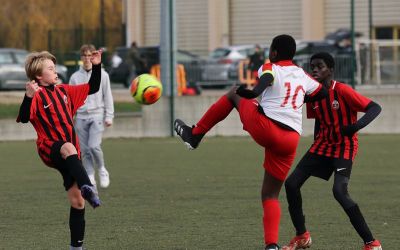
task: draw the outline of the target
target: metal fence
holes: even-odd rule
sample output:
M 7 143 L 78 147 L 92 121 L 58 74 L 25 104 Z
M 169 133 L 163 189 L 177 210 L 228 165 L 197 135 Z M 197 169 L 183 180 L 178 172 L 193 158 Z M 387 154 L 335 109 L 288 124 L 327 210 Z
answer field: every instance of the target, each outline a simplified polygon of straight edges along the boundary
M 399 86 L 400 78 L 400 41 L 392 40 L 362 40 L 357 42 L 356 47 L 356 59 L 358 67 L 356 76 L 357 82 L 363 85 L 370 85 L 380 87 L 389 86 L 393 85 L 397 87 Z
M 31 26 L 27 25 L 24 32 L 25 34 L 23 39 L 24 43 L 20 46 L 30 51 L 34 48 L 39 47 L 42 49 L 47 50 L 55 54 L 59 62 L 62 63 L 66 60 L 70 60 L 71 55 L 74 52 L 78 51 L 82 44 L 88 43 L 93 44 L 97 47 L 104 47 L 111 51 L 116 47 L 125 44 L 125 24 L 118 27 L 110 28 L 86 29 L 81 26 L 71 29 L 58 29 L 56 28 L 47 30 L 40 36 L 44 38 L 40 42 L 40 46 L 36 44 L 31 44 L 34 40 L 33 38 L 36 34 Z
M 352 69 L 353 57 L 349 54 L 335 54 L 337 55 L 333 55 L 335 61 L 335 65 L 334 78 L 335 80 L 349 84 L 351 84 L 352 80 Z M 295 57 L 294 59 L 295 63 L 309 73 L 311 72 L 309 63 L 312 55 L 307 54 L 305 55 L 300 55 Z

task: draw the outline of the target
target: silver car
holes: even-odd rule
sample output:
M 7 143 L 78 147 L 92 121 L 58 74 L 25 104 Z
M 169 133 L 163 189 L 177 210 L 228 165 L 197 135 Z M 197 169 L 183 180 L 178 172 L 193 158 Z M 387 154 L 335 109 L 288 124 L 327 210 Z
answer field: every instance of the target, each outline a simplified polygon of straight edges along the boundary
M 9 48 L 0 48 L 0 90 L 14 90 L 25 89 L 26 82 L 28 81 L 25 71 L 25 60 L 29 52 L 25 50 L 21 49 Z M 67 82 L 67 69 L 65 66 L 56 64 L 56 67 L 58 76 L 61 82 Z
M 246 59 L 255 52 L 255 45 L 253 44 L 251 45 L 242 45 L 232 46 L 217 48 L 211 52 L 203 68 L 201 80 L 199 83 L 200 86 L 205 88 L 210 87 L 222 87 L 229 86 L 235 84 L 239 82 L 238 75 L 238 67 L 240 61 Z M 262 45 L 260 46 L 264 49 L 264 53 L 267 59 L 269 50 L 267 46 Z

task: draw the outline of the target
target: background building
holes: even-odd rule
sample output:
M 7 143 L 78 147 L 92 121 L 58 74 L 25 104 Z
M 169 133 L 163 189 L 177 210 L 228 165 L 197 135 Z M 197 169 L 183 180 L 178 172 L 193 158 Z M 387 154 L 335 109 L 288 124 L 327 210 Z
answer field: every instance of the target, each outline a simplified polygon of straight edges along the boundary
M 281 1 L 261 0 L 176 0 L 177 47 L 183 49 L 203 54 L 219 46 L 261 43 L 267 43 L 276 35 L 282 33 L 288 33 L 301 40 L 321 40 L 329 33 L 333 32 L 340 28 L 350 28 L 351 17 L 349 0 L 287 0 Z M 355 31 L 362 33 L 363 38 L 398 39 L 400 35 L 400 0 L 383 0 L 377 1 L 355 0 Z M 126 14 L 127 36 L 127 44 L 135 40 L 142 46 L 159 45 L 160 23 L 160 0 L 124 0 Z

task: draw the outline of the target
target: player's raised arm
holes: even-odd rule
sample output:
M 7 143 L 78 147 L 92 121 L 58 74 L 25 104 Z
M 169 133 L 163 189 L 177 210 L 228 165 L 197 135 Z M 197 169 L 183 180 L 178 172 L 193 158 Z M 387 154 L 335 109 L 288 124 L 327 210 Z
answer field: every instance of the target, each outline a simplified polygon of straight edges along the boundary
M 30 109 L 33 97 L 36 92 L 40 90 L 40 88 L 36 82 L 35 81 L 31 81 L 26 83 L 26 92 L 22 103 L 21 104 L 19 111 L 19 116 L 18 114 L 17 122 L 28 123 L 30 118 Z
M 89 94 L 93 94 L 97 92 L 99 90 L 101 81 L 101 58 L 102 50 L 97 50 L 99 51 L 94 51 L 92 54 L 91 61 L 93 66 L 92 67 L 92 72 L 91 76 L 89 80 Z

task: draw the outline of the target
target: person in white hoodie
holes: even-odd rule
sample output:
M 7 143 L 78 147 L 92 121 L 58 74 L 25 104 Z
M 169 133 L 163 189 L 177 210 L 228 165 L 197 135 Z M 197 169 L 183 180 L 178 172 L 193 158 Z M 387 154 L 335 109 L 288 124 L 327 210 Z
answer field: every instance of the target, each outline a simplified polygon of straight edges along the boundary
M 101 72 L 101 77 L 100 90 L 95 94 L 88 96 L 85 102 L 85 104 L 78 109 L 75 119 L 75 128 L 78 135 L 82 154 L 82 162 L 92 183 L 95 187 L 97 193 L 97 188 L 95 174 L 95 169 L 97 168 L 101 188 L 107 188 L 110 183 L 109 173 L 106 168 L 105 165 L 103 152 L 101 146 L 102 138 L 105 127 L 109 127 L 113 124 L 114 108 L 109 76 L 103 69 Z M 70 81 L 71 86 L 87 82 L 92 74 L 92 63 L 90 62 L 90 58 L 95 49 L 94 45 L 88 44 L 83 44 L 80 49 L 81 59 L 83 63 L 79 70 L 72 74 Z

